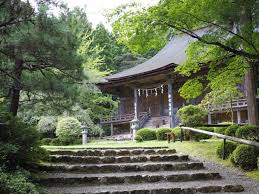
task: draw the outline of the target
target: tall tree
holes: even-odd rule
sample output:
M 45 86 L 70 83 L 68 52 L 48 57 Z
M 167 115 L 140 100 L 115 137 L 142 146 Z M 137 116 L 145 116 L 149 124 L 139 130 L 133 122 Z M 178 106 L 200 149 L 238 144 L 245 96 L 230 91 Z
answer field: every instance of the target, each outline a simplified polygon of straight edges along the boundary
M 170 33 L 174 33 L 176 35 L 180 33 L 185 33 L 199 41 L 193 44 L 189 50 L 187 62 L 178 68 L 178 71 L 183 74 L 189 76 L 196 73 L 204 67 L 208 67 L 208 74 L 201 79 L 205 80 L 202 90 L 206 91 L 217 90 L 216 84 L 225 87 L 224 83 L 228 84 L 226 88 L 232 89 L 242 82 L 245 74 L 248 105 L 249 124 L 259 124 L 258 112 L 258 108 L 256 100 L 256 94 L 257 82 L 256 71 L 259 61 L 259 35 L 258 31 L 259 21 L 258 12 L 259 8 L 259 4 L 258 0 L 235 0 L 231 1 L 227 0 L 214 1 L 210 0 L 188 0 L 184 1 L 172 0 L 162 0 L 155 6 L 145 9 L 137 9 L 135 5 L 130 9 L 117 9 L 115 15 L 114 30 L 121 42 L 125 42 L 130 48 L 136 52 L 144 52 L 151 47 L 161 48 L 166 41 L 165 37 Z M 206 34 L 198 34 L 196 30 L 205 26 L 207 30 Z
M 1 74 L 3 88 L 1 88 L 1 93 L 5 93 L 9 101 L 9 111 L 16 117 L 21 99 L 21 92 L 25 93 L 27 98 L 22 100 L 36 100 L 41 101 L 58 99 L 66 97 L 69 99 L 75 90 L 72 92 L 71 90 L 76 89 L 75 84 L 81 82 L 83 77 L 80 57 L 77 53 L 76 37 L 71 32 L 62 17 L 58 18 L 50 14 L 46 5 L 42 4 L 40 7 L 39 12 L 32 17 L 33 23 L 27 23 L 20 27 L 19 30 L 14 29 L 10 35 L 5 40 L 0 49 L 2 61 L 0 67 L 2 75 Z

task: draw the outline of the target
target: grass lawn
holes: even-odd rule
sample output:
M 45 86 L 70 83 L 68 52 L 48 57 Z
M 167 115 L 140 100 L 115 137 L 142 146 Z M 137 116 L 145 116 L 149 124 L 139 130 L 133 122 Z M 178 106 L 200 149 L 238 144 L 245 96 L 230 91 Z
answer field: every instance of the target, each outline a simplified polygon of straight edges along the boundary
M 128 147 L 160 147 L 167 146 L 170 148 L 174 148 L 178 152 L 179 152 L 203 159 L 209 161 L 217 163 L 219 163 L 230 168 L 235 168 L 231 163 L 229 160 L 223 160 L 219 159 L 216 155 L 216 151 L 217 147 L 223 140 L 215 139 L 211 139 L 209 140 L 198 142 L 192 142 L 186 141 L 182 142 L 182 143 L 178 141 L 175 143 L 171 143 L 169 144 L 165 141 L 147 141 L 138 143 L 131 141 L 116 142 L 114 141 L 93 141 L 85 145 L 62 146 L 43 146 L 44 148 L 49 149 L 72 149 L 93 148 L 105 148 Z M 259 170 L 253 170 L 255 171 L 245 172 L 246 175 L 255 179 L 259 180 Z

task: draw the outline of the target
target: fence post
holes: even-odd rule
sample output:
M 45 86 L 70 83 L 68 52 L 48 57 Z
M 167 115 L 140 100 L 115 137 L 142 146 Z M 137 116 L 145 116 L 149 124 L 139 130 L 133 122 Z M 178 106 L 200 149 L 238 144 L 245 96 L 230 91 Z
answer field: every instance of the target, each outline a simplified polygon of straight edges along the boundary
M 223 139 L 223 146 L 222 159 L 225 160 L 225 149 L 226 143 L 226 139 Z

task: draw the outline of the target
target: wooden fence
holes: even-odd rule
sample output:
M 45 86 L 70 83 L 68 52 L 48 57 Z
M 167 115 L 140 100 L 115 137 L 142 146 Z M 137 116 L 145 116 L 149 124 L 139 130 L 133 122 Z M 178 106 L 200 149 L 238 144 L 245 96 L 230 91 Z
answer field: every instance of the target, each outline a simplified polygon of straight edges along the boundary
M 259 147 L 259 142 L 252 141 L 239 138 L 234 137 L 221 134 L 213 132 L 205 131 L 206 130 L 197 129 L 189 127 L 186 127 L 180 126 L 181 131 L 181 135 L 180 139 L 182 143 L 183 139 L 183 130 L 193 131 L 194 132 L 208 135 L 223 139 L 223 148 L 222 159 L 225 159 L 225 148 L 226 140 L 228 140 L 248 145 L 253 146 Z

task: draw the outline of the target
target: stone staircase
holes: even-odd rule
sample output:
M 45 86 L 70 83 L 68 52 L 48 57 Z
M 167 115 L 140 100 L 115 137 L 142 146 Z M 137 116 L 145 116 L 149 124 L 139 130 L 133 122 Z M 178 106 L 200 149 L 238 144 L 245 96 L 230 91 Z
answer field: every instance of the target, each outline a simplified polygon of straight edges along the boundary
M 143 128 L 170 128 L 170 126 L 169 117 L 167 116 L 162 116 L 158 117 L 153 117 L 149 118 L 149 120 L 145 123 Z
M 107 193 L 116 194 L 157 194 L 172 193 L 181 194 L 204 193 L 211 193 L 216 192 L 220 193 L 231 192 L 241 192 L 245 189 L 240 185 L 231 183 L 229 180 L 223 179 L 219 173 L 209 170 L 204 167 L 203 163 L 189 159 L 188 155 L 177 154 L 174 149 L 160 148 L 119 148 L 115 149 L 87 149 L 74 151 L 68 150 L 50 151 L 51 157 L 49 163 L 45 163 L 39 166 L 40 173 L 38 174 L 39 182 L 48 193 L 66 193 L 109 194 Z

